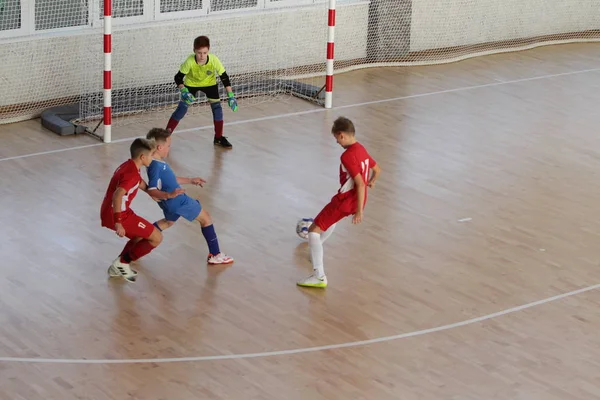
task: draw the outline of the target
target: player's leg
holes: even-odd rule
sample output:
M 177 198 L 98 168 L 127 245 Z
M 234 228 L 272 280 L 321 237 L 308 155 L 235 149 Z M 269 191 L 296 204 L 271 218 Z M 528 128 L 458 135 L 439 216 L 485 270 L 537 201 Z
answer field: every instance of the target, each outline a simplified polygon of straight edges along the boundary
M 143 238 L 131 236 L 133 237 L 125 236 L 129 238 L 129 239 L 125 246 L 117 258 L 117 260 L 130 250 L 133 246 L 133 245 Z M 113 222 L 112 215 L 110 218 L 103 215 L 102 217 L 102 226 L 107 228 L 115 232 L 114 220 Z M 120 272 L 116 268 L 114 260 L 108 270 L 108 274 L 112 277 L 122 276 Z M 130 273 L 134 276 L 138 275 L 136 270 L 130 269 Z
M 231 144 L 226 137 L 223 136 L 223 131 L 224 121 L 223 110 L 217 84 L 209 87 L 201 88 L 202 92 L 206 95 L 211 108 L 213 118 L 214 130 L 215 133 L 213 143 L 224 148 L 232 148 Z
M 324 207 L 314 220 L 309 229 L 308 240 L 311 253 L 311 259 L 313 266 L 313 274 L 302 280 L 296 283 L 300 286 L 315 287 L 327 287 L 327 278 L 324 270 L 323 255 L 323 243 L 331 234 L 335 228 L 336 223 L 349 214 L 340 209 L 339 204 L 334 198 L 332 201 Z M 322 233 L 326 234 L 323 240 Z
M 143 238 L 135 237 L 137 238 L 133 238 L 128 241 L 120 254 L 121 255 L 122 255 L 128 252 L 138 241 L 142 239 Z
M 335 229 L 337 223 L 333 223 L 326 231 L 322 231 L 320 234 L 320 240 L 322 244 L 329 238 Z M 314 225 L 317 226 L 314 223 L 310 226 Z M 309 233 L 311 232 L 309 226 Z
M 135 279 L 138 274 L 136 270 L 132 269 L 130 263 L 124 263 L 122 262 L 124 255 L 129 253 L 134 244 L 137 244 L 143 238 L 137 237 L 132 237 L 128 242 L 122 252 L 119 255 L 111 264 L 108 269 L 107 272 L 110 277 L 122 277 L 128 281 L 135 282 Z
M 130 282 L 135 282 L 137 273 L 131 270 L 130 263 L 139 259 L 149 253 L 162 242 L 162 233 L 157 229 L 151 223 L 133 213 L 125 219 L 122 223 L 126 232 L 126 236 L 131 239 L 136 239 L 128 251 L 124 253 L 114 260 L 108 271 L 110 276 L 121 276 Z
M 161 232 L 173 226 L 175 222 L 174 220 L 169 220 L 165 218 L 156 221 L 152 224 Z
M 223 136 L 223 125 L 224 127 L 223 111 L 220 99 L 209 99 L 210 104 L 213 117 L 213 121 L 215 133 L 213 141 L 213 144 L 224 148 L 231 149 L 233 145 L 228 141 L 227 137 Z
M 320 233 L 320 238 L 321 244 L 324 244 L 325 242 L 331 235 L 335 229 L 337 223 L 335 223 L 329 227 L 326 231 L 322 231 L 313 223 L 312 223 L 308 231 L 309 233 L 312 232 Z M 312 262 L 313 261 L 312 252 L 309 256 L 309 260 Z M 316 232 L 317 228 L 319 232 Z M 313 229 L 312 231 L 310 230 Z M 308 241 L 308 236 L 307 239 Z
M 179 215 L 169 212 L 168 206 L 166 201 L 161 201 L 157 203 L 163 212 L 164 218 L 156 221 L 152 224 L 161 232 L 171 227 L 179 219 Z
M 234 259 L 221 252 L 217 235 L 210 214 L 204 209 L 199 201 L 185 194 L 184 194 L 177 197 L 182 200 L 178 205 L 177 210 L 171 210 L 189 221 L 198 221 L 201 227 L 202 233 L 208 246 L 209 254 L 206 261 L 210 264 L 230 264 L 234 262 Z
M 170 118 L 166 127 L 166 131 L 167 130 L 172 133 L 175 129 L 179 123 L 184 117 L 188 111 L 189 105 L 184 99 L 180 100 L 176 109 L 172 114 Z M 196 96 L 198 88 L 186 87 L 191 95 Z
M 126 243 L 126 244 L 119 256 L 122 256 L 130 251 L 133 246 L 143 238 L 139 237 L 135 237 L 131 239 Z M 136 273 L 136 271 L 133 272 Z
M 210 214 L 204 209 L 202 209 L 196 220 L 200 223 L 203 235 L 207 243 L 209 254 L 207 259 L 207 263 L 212 265 L 223 264 L 230 264 L 234 262 L 233 258 L 223 253 L 220 249 L 218 238 Z
M 171 116 L 166 127 L 166 130 L 172 133 L 183 118 L 186 115 L 189 105 L 183 100 L 179 102 L 177 107 Z

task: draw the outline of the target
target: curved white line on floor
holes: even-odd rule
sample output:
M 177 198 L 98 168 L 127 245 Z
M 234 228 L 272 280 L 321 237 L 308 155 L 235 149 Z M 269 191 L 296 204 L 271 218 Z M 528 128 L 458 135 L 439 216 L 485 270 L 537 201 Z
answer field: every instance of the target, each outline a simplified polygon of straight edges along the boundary
M 75 364 L 118 364 L 151 363 L 192 362 L 235 359 L 241 359 L 287 355 L 360 346 L 390 341 L 439 332 L 473 324 L 548 303 L 600 288 L 600 283 L 589 287 L 576 290 L 505 310 L 455 323 L 412 332 L 366 340 L 298 349 L 253 353 L 223 355 L 188 357 L 143 359 L 54 359 L 7 357 L 0 357 L 0 362 L 50 363 Z
M 538 76 L 506 81 L 500 81 L 484 84 L 430 92 L 384 99 L 370 101 L 334 107 L 330 109 L 326 109 L 322 107 L 296 112 L 275 115 L 225 123 L 226 126 L 236 125 L 295 116 L 337 110 L 403 100 L 408 99 L 470 90 L 516 83 L 532 81 L 564 76 L 600 71 L 600 67 L 591 69 L 581 70 L 568 72 Z M 106 145 L 105 143 L 100 142 L 92 144 L 65 148 L 33 153 L 10 157 L 0 158 L 0 162 L 20 159 L 63 152 L 74 150 Z M 179 130 L 178 129 L 177 134 L 207 129 L 213 129 L 212 125 Z M 129 142 L 137 137 L 129 137 L 111 141 L 109 145 L 114 143 Z

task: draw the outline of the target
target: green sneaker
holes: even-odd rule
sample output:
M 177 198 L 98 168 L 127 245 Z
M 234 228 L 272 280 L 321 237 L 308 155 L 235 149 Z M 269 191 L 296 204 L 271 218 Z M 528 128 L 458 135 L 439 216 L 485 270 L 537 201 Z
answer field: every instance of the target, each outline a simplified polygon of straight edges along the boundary
M 324 275 L 323 277 L 319 278 L 315 275 L 314 274 L 302 280 L 297 282 L 297 286 L 323 288 L 327 287 L 327 277 Z

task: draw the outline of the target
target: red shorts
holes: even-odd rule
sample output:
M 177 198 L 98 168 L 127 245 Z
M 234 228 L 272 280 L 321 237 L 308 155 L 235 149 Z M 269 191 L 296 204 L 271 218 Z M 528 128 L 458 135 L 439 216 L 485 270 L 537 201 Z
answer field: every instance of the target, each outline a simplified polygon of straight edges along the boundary
M 356 210 L 356 198 L 351 197 L 341 200 L 335 195 L 331 200 L 329 204 L 327 204 L 315 218 L 314 222 L 322 231 L 326 231 L 333 225 L 348 216 L 355 214 Z
M 150 237 L 153 232 L 155 228 L 153 224 L 149 222 L 145 219 L 132 212 L 124 218 L 121 222 L 126 233 L 125 236 L 130 239 L 141 237 L 141 238 L 146 239 Z M 102 221 L 102 226 L 106 227 L 111 230 L 115 231 L 114 222 L 111 217 L 109 221 Z

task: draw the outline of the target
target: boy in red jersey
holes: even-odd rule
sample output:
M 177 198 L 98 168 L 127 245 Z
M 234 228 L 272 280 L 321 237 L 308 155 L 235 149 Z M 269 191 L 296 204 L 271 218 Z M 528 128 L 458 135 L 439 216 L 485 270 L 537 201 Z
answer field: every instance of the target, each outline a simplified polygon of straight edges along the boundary
M 363 210 L 367 200 L 367 186 L 373 188 L 379 176 L 381 169 L 363 146 L 355 139 L 355 129 L 352 121 L 344 117 L 340 117 L 335 120 L 331 131 L 338 144 L 345 149 L 341 157 L 341 162 L 339 170 L 341 186 L 337 193 L 315 218 L 309 229 L 308 237 L 314 274 L 296 283 L 300 286 L 323 288 L 327 286 L 327 279 L 324 272 L 323 259 L 323 244 L 333 231 L 337 223 L 342 219 L 353 214 L 352 223 L 357 224 L 361 222 L 363 217 Z
M 131 158 L 119 166 L 115 171 L 111 179 L 101 206 L 100 216 L 102 226 L 115 231 L 120 238 L 124 236 L 130 239 L 119 256 L 113 261 L 108 270 L 109 276 L 114 277 L 120 276 L 131 282 L 135 282 L 138 273 L 130 268 L 130 263 L 149 253 L 162 242 L 162 235 L 159 230 L 155 228 L 153 224 L 135 214 L 129 206 L 140 188 L 146 192 L 147 186 L 140 176 L 140 169 L 142 165 L 148 167 L 153 159 L 153 154 L 156 149 L 155 141 L 139 138 L 134 140 L 130 147 Z M 172 193 L 168 195 L 175 197 L 178 193 Z

